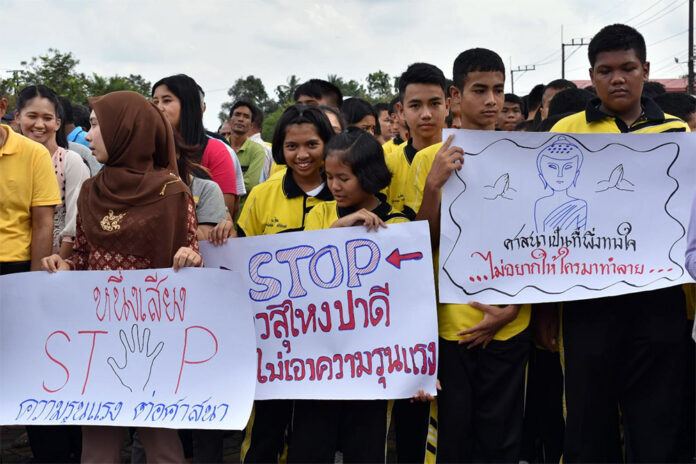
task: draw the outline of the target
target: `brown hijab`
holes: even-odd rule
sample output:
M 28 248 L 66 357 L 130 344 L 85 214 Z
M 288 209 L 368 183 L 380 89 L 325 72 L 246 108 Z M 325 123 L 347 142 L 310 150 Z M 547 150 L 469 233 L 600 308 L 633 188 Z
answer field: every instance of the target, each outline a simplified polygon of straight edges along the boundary
M 88 100 L 96 114 L 108 155 L 108 160 L 98 174 L 84 182 L 78 200 L 78 209 L 87 239 L 92 245 L 123 254 L 149 258 L 152 268 L 171 267 L 175 252 L 181 247 L 188 245 L 187 235 L 189 190 L 177 175 L 175 146 L 172 130 L 164 115 L 141 95 L 128 91 L 119 91 Z

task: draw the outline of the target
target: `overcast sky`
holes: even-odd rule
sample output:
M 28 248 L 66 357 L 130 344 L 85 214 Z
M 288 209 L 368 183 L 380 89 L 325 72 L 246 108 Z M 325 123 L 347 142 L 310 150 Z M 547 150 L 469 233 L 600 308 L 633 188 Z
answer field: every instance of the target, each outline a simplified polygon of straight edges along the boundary
M 8 77 L 7 70 L 20 68 L 20 62 L 45 53 L 49 47 L 72 53 L 80 60 L 79 72 L 119 75 L 138 74 L 153 82 L 167 75 L 183 72 L 193 77 L 205 89 L 208 109 L 204 118 L 208 128 L 216 130 L 219 105 L 228 99 L 226 92 L 237 78 L 251 74 L 261 78 L 269 95 L 275 97 L 273 90 L 293 73 L 302 80 L 334 74 L 363 82 L 368 73 L 382 69 L 392 76 L 400 74 L 412 62 L 423 61 L 438 65 L 449 77 L 454 58 L 465 49 L 479 46 L 496 50 L 508 66 L 536 65 L 536 71 L 515 75 L 515 93 L 525 95 L 533 86 L 561 76 L 561 26 L 566 43 L 573 38 L 589 38 L 604 25 L 621 22 L 635 26 L 646 38 L 652 78 L 674 78 L 686 73 L 686 64 L 675 64 L 674 58 L 687 61 L 688 0 L 512 0 L 472 1 L 346 0 L 324 1 L 286 0 L 128 0 L 108 1 L 0 0 L 0 13 L 3 19 L 3 43 L 0 47 L 0 76 Z M 566 61 L 566 79 L 588 79 L 586 47 L 582 47 Z M 509 68 L 505 90 L 510 91 Z

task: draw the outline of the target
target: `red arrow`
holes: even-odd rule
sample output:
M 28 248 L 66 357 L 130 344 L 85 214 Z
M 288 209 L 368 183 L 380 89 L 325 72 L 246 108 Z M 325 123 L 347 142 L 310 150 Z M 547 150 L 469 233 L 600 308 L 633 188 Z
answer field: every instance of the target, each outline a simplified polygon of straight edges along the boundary
M 402 254 L 401 255 L 397 247 L 385 260 L 400 270 L 401 265 L 401 261 L 410 260 L 419 260 L 423 258 L 422 252 L 418 252 Z

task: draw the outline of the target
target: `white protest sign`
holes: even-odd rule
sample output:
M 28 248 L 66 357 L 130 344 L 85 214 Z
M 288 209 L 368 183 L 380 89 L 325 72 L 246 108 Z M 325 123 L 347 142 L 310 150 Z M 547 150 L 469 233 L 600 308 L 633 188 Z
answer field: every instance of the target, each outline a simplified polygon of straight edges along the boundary
M 246 425 L 253 401 L 255 382 L 255 341 L 249 305 L 236 297 L 243 291 L 231 272 L 209 269 L 183 269 L 176 273 L 169 268 L 139 271 L 35 272 L 0 276 L 0 424 L 68 424 L 136 426 L 207 429 L 241 429 Z
M 437 324 L 432 261 L 427 223 L 420 223 L 392 224 L 378 232 L 367 232 L 364 227 L 340 228 L 317 231 L 287 233 L 230 240 L 219 248 L 203 242 L 201 248 L 206 265 L 236 270 L 245 278 L 246 289 L 237 298 L 252 306 L 257 338 L 256 399 L 385 399 L 410 397 L 420 389 L 435 395 L 437 364 Z
M 656 289 L 692 281 L 684 267 L 687 227 L 696 185 L 696 135 L 687 133 L 643 134 L 565 134 L 446 130 L 443 137 L 455 132 L 453 145 L 462 147 L 466 153 L 464 167 L 447 181 L 442 196 L 439 295 L 441 302 L 464 303 L 473 300 L 493 304 L 549 302 L 593 298 Z

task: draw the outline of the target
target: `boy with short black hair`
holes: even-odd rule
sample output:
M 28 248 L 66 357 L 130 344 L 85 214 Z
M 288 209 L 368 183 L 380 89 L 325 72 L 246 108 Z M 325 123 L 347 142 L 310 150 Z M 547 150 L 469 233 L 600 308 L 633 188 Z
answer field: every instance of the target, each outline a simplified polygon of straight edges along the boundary
M 523 102 L 521 98 L 514 94 L 508 93 L 503 97 L 505 98 L 503 106 L 499 114 L 497 124 L 497 129 L 504 131 L 513 131 L 518 123 L 524 120 L 524 117 L 522 113 Z
M 343 100 L 342 92 L 334 85 L 327 81 L 319 79 L 310 79 L 310 80 L 298 86 L 293 95 L 295 102 L 299 104 L 319 106 L 320 105 L 327 105 L 340 110 Z
M 438 307 L 439 341 L 439 378 L 442 388 L 438 396 L 438 430 L 437 459 L 443 462 L 518 461 L 521 447 L 526 363 L 530 345 L 529 326 L 530 306 L 510 305 L 503 308 L 475 303 L 468 305 L 439 303 Z M 454 85 L 450 89 L 450 98 L 460 101 L 462 129 L 493 130 L 504 101 L 505 66 L 494 51 L 478 48 L 464 51 L 455 60 L 453 68 Z M 463 152 L 461 148 L 451 146 L 451 136 L 444 144 L 439 143 L 417 152 L 408 175 L 412 187 L 407 196 L 407 205 L 418 211 L 417 218 L 429 220 L 435 262 L 438 258 L 439 242 L 440 197 L 442 187 L 454 170 L 462 168 Z
M 411 187 L 408 183 L 408 177 L 411 164 L 417 152 L 442 141 L 442 129 L 446 127 L 445 120 L 449 111 L 449 100 L 447 96 L 447 81 L 442 71 L 434 65 L 423 63 L 414 63 L 408 67 L 399 79 L 399 91 L 400 101 L 395 104 L 400 119 L 406 122 L 411 129 L 409 133 L 410 137 L 405 145 L 399 147 L 386 155 L 387 166 L 393 174 L 387 197 L 388 201 L 394 208 L 403 211 L 405 206 L 406 194 Z M 406 209 L 407 213 L 415 215 L 410 209 Z
M 685 93 L 679 92 L 669 92 L 654 97 L 654 100 L 663 111 L 678 117 L 688 124 L 692 132 L 696 131 L 696 98 Z
M 678 451 L 683 402 L 683 332 L 686 326 L 685 298 L 682 289 L 679 286 L 598 299 L 565 302 L 562 313 L 563 347 L 565 366 L 566 431 L 563 461 L 568 462 L 623 462 L 623 454 L 620 437 L 622 422 L 626 462 L 675 462 L 679 460 Z M 644 39 L 638 31 L 626 25 L 614 24 L 604 28 L 595 35 L 589 45 L 590 77 L 599 97 L 590 101 L 584 111 L 564 118 L 552 128 L 553 132 L 576 133 L 651 133 L 688 131 L 688 126 L 681 120 L 663 112 L 651 99 L 641 97 L 644 82 L 648 79 L 649 70 Z M 539 318 L 540 323 L 557 331 L 559 324 L 549 324 L 548 318 Z M 552 329 L 545 338 L 550 339 L 556 336 Z
M 577 84 L 565 79 L 557 79 L 548 83 L 544 88 L 542 95 L 540 109 L 542 121 L 547 118 L 549 105 L 554 96 L 562 90 L 573 88 L 577 88 Z

